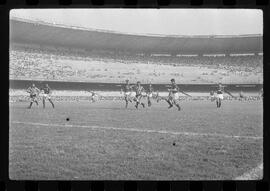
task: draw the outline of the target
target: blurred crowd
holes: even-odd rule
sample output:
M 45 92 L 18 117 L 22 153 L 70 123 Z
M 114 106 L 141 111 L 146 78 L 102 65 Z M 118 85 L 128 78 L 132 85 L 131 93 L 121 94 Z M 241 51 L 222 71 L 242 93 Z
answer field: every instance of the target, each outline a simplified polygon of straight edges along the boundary
M 86 79 L 90 76 L 89 71 L 84 68 L 80 69 L 75 69 L 64 62 L 72 62 L 73 60 L 82 61 L 88 63 L 94 60 L 96 61 L 101 60 L 104 62 L 120 62 L 126 64 L 137 64 L 135 63 L 148 64 L 168 65 L 177 66 L 182 65 L 193 66 L 200 66 L 212 68 L 219 70 L 220 69 L 225 69 L 231 73 L 236 73 L 241 75 L 241 73 L 250 72 L 257 74 L 263 72 L 263 63 L 262 61 L 263 57 L 259 55 L 237 56 L 161 56 L 157 56 L 141 54 L 133 54 L 126 52 L 114 52 L 97 50 L 87 51 L 79 49 L 72 49 L 60 47 L 56 47 L 32 45 L 17 44 L 10 47 L 10 77 L 17 79 L 28 79 L 30 78 L 52 80 L 72 80 L 77 78 Z

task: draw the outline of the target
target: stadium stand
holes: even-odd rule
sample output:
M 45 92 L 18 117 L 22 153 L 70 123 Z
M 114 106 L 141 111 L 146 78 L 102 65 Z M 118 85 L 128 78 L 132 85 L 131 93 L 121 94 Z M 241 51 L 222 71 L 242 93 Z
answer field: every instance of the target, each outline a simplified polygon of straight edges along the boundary
M 75 49 L 70 50 L 65 48 L 45 47 L 34 47 L 30 45 L 20 44 L 16 44 L 11 47 L 10 54 L 10 78 L 15 79 L 60 80 L 66 81 L 70 80 L 79 81 L 77 80 L 89 81 L 103 77 L 107 77 L 112 70 L 114 64 L 131 64 L 140 68 L 146 72 L 154 78 L 159 76 L 158 72 L 155 71 L 155 67 L 149 67 L 146 69 L 142 69 L 150 64 L 151 66 L 158 65 L 167 65 L 176 67 L 187 66 L 200 66 L 218 70 L 223 69 L 227 72 L 221 74 L 225 76 L 231 74 L 235 74 L 239 76 L 247 76 L 250 74 L 258 75 L 263 72 L 262 61 L 262 56 L 258 55 L 238 56 L 211 56 L 198 56 L 194 57 L 176 56 L 165 57 L 153 56 L 142 56 L 126 54 L 112 53 L 102 53 L 101 51 L 95 52 L 96 51 L 91 52 Z M 137 73 L 135 72 L 130 72 L 128 66 L 126 69 L 119 72 L 118 75 L 127 78 Z M 215 71 L 211 71 L 202 73 L 203 77 L 214 75 Z M 172 73 L 173 69 L 172 70 L 162 72 L 165 74 L 159 74 L 162 76 L 169 72 Z M 102 71 L 101 71 L 103 67 L 102 63 L 108 66 Z M 194 76 L 196 79 L 198 76 Z M 98 63 L 100 63 L 100 68 Z
M 10 79 L 52 80 L 67 81 L 104 82 L 121 82 L 127 78 L 134 80 L 140 80 L 144 82 L 150 81 L 154 81 L 158 83 L 163 83 L 164 79 L 168 79 L 172 77 L 179 79 L 183 83 L 215 83 L 218 81 L 225 83 L 261 83 L 263 70 L 262 42 L 262 36 L 255 35 L 251 36 L 240 36 L 198 37 L 152 36 L 144 36 L 125 34 L 119 34 L 106 31 L 96 31 L 64 26 L 53 25 L 46 23 L 35 23 L 28 21 L 12 19 L 11 24 L 12 28 L 10 50 Z M 202 67 L 201 72 L 194 73 L 193 67 Z M 181 46 L 181 53 L 174 51 Z M 113 49 L 110 44 L 114 44 Z M 141 43 L 142 39 L 145 43 Z M 163 67 L 155 67 L 161 65 Z

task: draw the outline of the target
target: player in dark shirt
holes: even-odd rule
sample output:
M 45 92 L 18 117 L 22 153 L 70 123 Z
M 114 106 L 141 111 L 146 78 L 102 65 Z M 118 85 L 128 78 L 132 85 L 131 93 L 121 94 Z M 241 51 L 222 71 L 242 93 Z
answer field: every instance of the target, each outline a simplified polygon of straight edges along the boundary
M 129 84 L 129 80 L 126 80 L 126 83 L 124 84 L 122 90 L 121 88 L 121 92 L 124 92 L 124 99 L 126 103 L 125 108 L 129 107 L 128 106 L 128 102 L 132 102 L 131 96 L 133 85 L 131 85 Z
M 35 102 L 37 106 L 38 104 L 37 97 L 40 91 L 35 85 L 36 84 L 32 84 L 32 86 L 31 86 L 25 91 L 28 91 L 26 92 L 30 94 L 30 100 L 31 98 L 30 104 L 28 108 L 29 109 L 30 109 L 34 101 Z
M 179 97 L 178 92 L 179 92 L 179 88 L 175 82 L 175 79 L 171 79 L 171 86 L 169 90 L 168 88 L 169 94 L 168 100 L 165 100 L 168 102 L 169 106 L 168 108 L 174 107 L 172 106 L 175 105 L 178 109 L 179 112 L 181 109 L 181 108 L 178 102 Z
M 47 83 L 45 86 L 45 87 L 42 88 L 43 94 L 43 108 L 45 108 L 45 100 L 48 99 L 48 100 L 51 104 L 53 108 L 55 107 L 54 104 L 51 99 L 51 93 L 52 93 L 51 89 Z
M 142 93 L 146 91 L 144 89 L 142 85 L 141 87 L 141 83 L 138 81 L 136 86 L 134 87 L 135 89 L 136 94 L 135 99 L 136 103 L 135 106 L 138 110 L 138 105 L 141 104 L 144 108 L 145 106 L 145 104 L 143 103 L 141 103 Z

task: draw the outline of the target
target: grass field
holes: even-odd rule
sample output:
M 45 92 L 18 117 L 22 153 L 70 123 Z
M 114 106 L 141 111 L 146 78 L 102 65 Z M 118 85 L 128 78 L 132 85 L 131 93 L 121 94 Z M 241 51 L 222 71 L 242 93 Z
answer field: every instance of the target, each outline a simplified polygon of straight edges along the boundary
M 124 103 L 120 101 L 100 101 L 95 103 L 83 102 L 55 102 L 56 108 L 52 109 L 48 102 L 46 110 L 34 105 L 32 109 L 26 109 L 29 103 L 10 103 L 9 175 L 11 179 L 42 179 L 95 180 L 99 179 L 104 180 L 129 180 L 133 179 L 140 180 L 165 180 L 234 179 L 246 174 L 248 179 L 262 178 L 262 170 L 256 170 L 262 163 L 263 157 L 263 112 L 262 101 L 241 102 L 237 101 L 224 101 L 221 108 L 216 108 L 214 102 L 206 101 L 181 101 L 182 111 L 178 112 L 175 108 L 168 109 L 165 103 L 154 103 L 151 108 L 139 108 L 137 111 L 133 104 L 127 109 L 124 108 Z M 256 173 L 250 174 L 255 168 Z

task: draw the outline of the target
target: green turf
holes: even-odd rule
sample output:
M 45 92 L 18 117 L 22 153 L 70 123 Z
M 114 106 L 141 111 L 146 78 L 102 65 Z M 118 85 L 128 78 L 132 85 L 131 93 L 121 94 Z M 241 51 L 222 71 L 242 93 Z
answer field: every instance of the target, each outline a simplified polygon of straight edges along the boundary
M 141 132 L 129 131 L 128 129 L 151 130 L 164 130 L 170 132 L 191 132 L 201 134 L 235 135 L 244 136 L 261 137 L 263 132 L 262 119 L 262 101 L 245 102 L 235 101 L 224 101 L 221 109 L 216 108 L 214 102 L 206 101 L 181 101 L 182 111 L 178 112 L 176 108 L 167 109 L 167 105 L 163 102 L 159 103 L 153 103 L 153 107 L 136 109 L 132 103 L 128 109 L 124 109 L 124 103 L 120 101 L 101 101 L 96 103 L 82 102 L 56 102 L 56 108 L 52 109 L 48 102 L 46 110 L 35 106 L 29 111 L 27 103 L 10 103 L 10 121 L 41 123 L 46 124 L 75 125 L 71 126 L 44 126 L 10 123 L 10 158 L 9 171 L 11 179 L 78 179 L 82 180 L 97 179 L 126 179 L 160 180 L 221 179 L 232 179 L 243 174 L 262 163 L 263 152 L 262 139 L 237 138 L 233 137 L 211 136 L 174 135 L 169 133 Z M 97 128 L 92 130 L 91 126 L 123 128 L 128 130 L 119 130 Z

